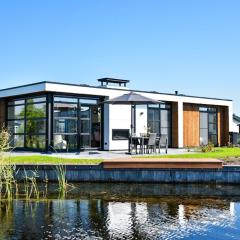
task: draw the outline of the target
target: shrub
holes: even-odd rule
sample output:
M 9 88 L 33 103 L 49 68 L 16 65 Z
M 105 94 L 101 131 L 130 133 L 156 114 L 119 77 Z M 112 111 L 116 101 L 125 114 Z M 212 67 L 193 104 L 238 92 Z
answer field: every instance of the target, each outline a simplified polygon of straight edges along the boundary
M 212 152 L 214 149 L 214 144 L 211 142 L 210 142 L 206 145 L 201 146 L 201 151 L 205 153 L 206 152 Z

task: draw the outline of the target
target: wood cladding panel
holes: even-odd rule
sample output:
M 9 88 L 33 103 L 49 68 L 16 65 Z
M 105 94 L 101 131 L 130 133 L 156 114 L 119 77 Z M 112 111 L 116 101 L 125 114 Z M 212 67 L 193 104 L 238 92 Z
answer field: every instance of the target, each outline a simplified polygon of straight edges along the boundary
M 184 143 L 184 147 L 190 147 L 199 146 L 200 133 L 199 120 L 199 109 L 198 105 L 190 104 L 184 104 L 183 109 L 183 131 Z
M 218 107 L 218 141 L 220 146 L 224 146 L 228 145 L 229 139 L 229 116 L 228 107 Z
M 172 147 L 177 148 L 178 146 L 178 106 L 177 102 L 173 102 L 172 105 Z
M 199 119 L 200 115 L 199 114 L 199 106 L 194 104 L 184 104 L 184 147 L 200 146 L 199 145 L 200 132 Z M 218 106 L 217 109 L 218 113 L 217 115 L 218 121 L 217 119 L 218 139 L 218 145 L 221 146 L 225 146 L 228 144 L 229 138 L 229 122 L 228 107 L 220 106 Z

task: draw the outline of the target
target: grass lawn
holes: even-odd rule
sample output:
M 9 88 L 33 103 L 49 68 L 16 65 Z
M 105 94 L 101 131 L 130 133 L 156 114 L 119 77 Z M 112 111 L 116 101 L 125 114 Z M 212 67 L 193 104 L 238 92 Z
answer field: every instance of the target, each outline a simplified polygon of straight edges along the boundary
M 58 163 L 65 164 L 98 164 L 102 162 L 104 160 L 100 159 L 90 159 L 64 158 L 58 157 L 44 156 L 35 155 L 31 156 L 11 156 L 9 157 L 9 161 L 13 164 L 60 164 Z
M 161 155 L 151 156 L 147 156 L 145 157 L 154 158 L 215 158 L 219 159 L 226 160 L 234 158 L 240 158 L 240 148 L 231 148 L 224 147 L 220 148 L 215 148 L 213 152 L 209 152 L 205 153 L 198 151 L 200 152 L 192 153 L 181 154 L 167 155 Z

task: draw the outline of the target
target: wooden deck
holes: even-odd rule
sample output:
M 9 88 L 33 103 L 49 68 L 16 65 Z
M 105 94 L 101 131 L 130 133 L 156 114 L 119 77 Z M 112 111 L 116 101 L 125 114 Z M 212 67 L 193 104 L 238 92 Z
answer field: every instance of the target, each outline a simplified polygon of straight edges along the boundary
M 149 168 L 160 169 L 166 168 L 165 169 L 214 169 L 219 169 L 223 167 L 222 161 L 221 161 L 217 159 L 203 159 L 205 158 L 199 159 L 179 159 L 181 158 L 175 159 L 167 159 L 145 158 L 131 158 L 126 159 L 122 158 L 123 159 L 117 159 L 105 160 L 103 161 L 103 165 L 104 169 L 112 169 L 116 168 L 125 169 L 129 168 L 134 169 L 145 169 Z

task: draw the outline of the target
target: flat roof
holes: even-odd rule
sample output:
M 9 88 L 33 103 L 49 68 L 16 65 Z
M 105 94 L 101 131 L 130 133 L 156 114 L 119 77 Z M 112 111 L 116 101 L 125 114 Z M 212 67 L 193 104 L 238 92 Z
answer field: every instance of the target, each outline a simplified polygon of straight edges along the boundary
M 183 97 L 190 97 L 195 98 L 208 99 L 226 101 L 234 101 L 230 99 L 215 98 L 211 97 L 204 97 L 191 95 L 179 94 L 169 93 L 165 93 L 154 91 L 147 91 L 131 89 L 125 88 L 127 89 L 119 88 L 115 88 L 100 86 L 95 86 L 84 84 L 79 84 L 67 83 L 52 81 L 39 81 L 41 82 L 36 82 L 34 83 L 21 85 L 13 87 L 6 88 L 4 89 L 0 89 L 0 92 L 16 89 L 20 88 L 25 87 L 33 86 L 41 84 L 56 84 L 72 86 L 78 86 L 82 87 L 95 88 L 109 90 L 128 91 L 132 91 L 141 93 L 145 93 L 158 94 L 174 96 Z

